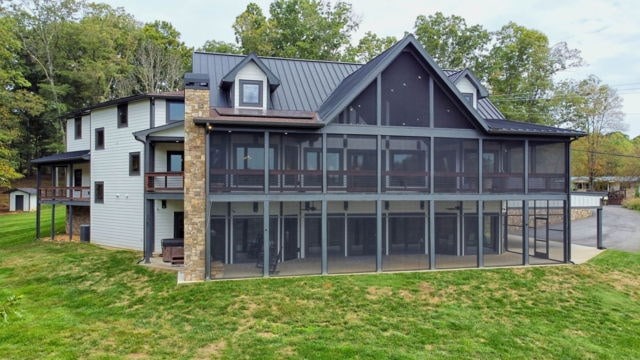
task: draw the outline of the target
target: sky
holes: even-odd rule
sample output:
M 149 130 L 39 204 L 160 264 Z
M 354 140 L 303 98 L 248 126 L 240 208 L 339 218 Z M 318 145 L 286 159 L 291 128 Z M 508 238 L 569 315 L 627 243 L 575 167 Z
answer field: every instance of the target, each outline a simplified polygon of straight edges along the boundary
M 539 30 L 548 36 L 551 45 L 564 41 L 571 48 L 579 49 L 586 66 L 562 72 L 558 77 L 581 79 L 593 74 L 618 91 L 624 100 L 625 122 L 628 128 L 626 132 L 632 138 L 640 135 L 640 20 L 640 1 L 634 0 L 523 0 L 517 1 L 495 0 L 351 0 L 347 0 L 360 20 L 360 27 L 351 39 L 355 44 L 368 30 L 382 36 L 402 37 L 406 31 L 411 33 L 417 15 L 429 15 L 439 11 L 447 15 L 457 15 L 465 18 L 467 25 L 479 24 L 489 31 L 494 31 L 511 21 L 523 26 Z M 189 46 L 196 48 L 211 39 L 235 43 L 232 25 L 236 17 L 244 10 L 250 1 L 242 0 L 154 0 L 150 1 L 132 0 L 94 0 L 107 3 L 115 7 L 122 7 L 140 21 L 147 22 L 158 20 L 167 20 L 182 34 L 181 39 Z M 270 0 L 254 0 L 267 16 Z

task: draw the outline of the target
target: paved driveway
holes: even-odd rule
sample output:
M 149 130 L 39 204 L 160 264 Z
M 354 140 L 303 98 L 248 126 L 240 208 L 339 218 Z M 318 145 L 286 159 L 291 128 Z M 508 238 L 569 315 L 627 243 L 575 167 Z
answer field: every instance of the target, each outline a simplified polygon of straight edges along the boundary
M 640 251 L 640 212 L 626 209 L 619 206 L 610 205 L 603 207 L 603 245 L 607 248 L 636 252 Z M 572 243 L 581 245 L 592 246 L 596 246 L 596 217 L 594 212 L 594 216 L 586 219 L 572 221 Z

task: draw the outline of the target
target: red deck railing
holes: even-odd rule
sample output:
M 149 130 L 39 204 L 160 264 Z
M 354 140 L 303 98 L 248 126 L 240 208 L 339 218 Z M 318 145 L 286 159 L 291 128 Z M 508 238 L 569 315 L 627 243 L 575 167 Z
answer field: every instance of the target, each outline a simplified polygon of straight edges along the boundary
M 84 187 L 39 187 L 39 195 L 41 200 L 50 200 L 73 201 L 90 201 L 90 186 Z
M 145 188 L 147 192 L 174 192 L 176 193 L 183 192 L 184 188 L 184 172 L 153 172 L 151 173 L 146 173 Z

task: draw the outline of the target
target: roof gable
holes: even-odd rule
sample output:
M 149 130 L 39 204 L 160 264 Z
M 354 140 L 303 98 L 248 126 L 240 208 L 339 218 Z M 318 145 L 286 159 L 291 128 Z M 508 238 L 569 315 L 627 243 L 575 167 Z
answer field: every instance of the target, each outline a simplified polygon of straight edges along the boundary
M 345 78 L 321 106 L 318 112 L 321 119 L 326 122 L 330 121 L 334 118 L 345 108 L 380 74 L 407 48 L 414 50 L 416 56 L 420 58 L 429 69 L 437 82 L 441 83 L 443 88 L 448 89 L 461 108 L 469 114 L 472 119 L 476 121 L 479 127 L 487 131 L 489 128 L 480 114 L 469 104 L 462 98 L 459 92 L 453 83 L 445 73 L 426 52 L 422 46 L 413 35 L 409 34 L 401 40 L 369 62 Z
M 477 89 L 478 93 L 478 99 L 485 98 L 490 94 L 486 88 L 479 80 L 471 70 L 467 68 L 463 70 L 459 71 L 454 74 L 449 76 L 449 79 L 456 85 L 461 79 L 465 78 L 471 82 L 473 86 Z
M 265 65 L 263 61 L 258 58 L 254 52 L 248 55 L 234 67 L 222 78 L 220 83 L 222 88 L 227 88 L 231 86 L 234 82 L 237 75 L 239 71 L 243 68 L 250 62 L 254 62 L 259 69 L 266 75 L 270 90 L 272 92 L 281 84 L 280 79 Z

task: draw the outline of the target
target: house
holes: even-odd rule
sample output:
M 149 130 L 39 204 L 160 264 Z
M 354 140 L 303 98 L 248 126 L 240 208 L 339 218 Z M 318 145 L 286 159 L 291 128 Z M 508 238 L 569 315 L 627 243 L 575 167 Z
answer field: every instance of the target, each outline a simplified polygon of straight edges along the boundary
M 574 190 L 578 192 L 595 191 L 603 191 L 607 192 L 607 203 L 610 205 L 619 205 L 627 198 L 634 198 L 640 190 L 640 177 L 634 176 L 601 176 L 593 178 L 594 189 L 591 188 L 591 182 L 588 176 L 575 176 L 571 178 Z
M 13 188 L 4 192 L 9 195 L 9 211 L 13 212 L 16 211 L 35 211 L 37 206 L 37 199 L 36 192 L 37 192 L 35 188 Z
M 570 142 L 584 133 L 508 120 L 490 103 L 487 90 L 469 70 L 442 70 L 410 34 L 370 62 L 362 64 L 195 52 L 192 73 L 186 74 L 184 96 L 151 94 L 117 100 L 80 111 L 67 121 L 68 153 L 34 161 L 37 165 L 66 170 L 64 198 L 53 198 L 40 188 L 40 201 L 64 204 L 74 215 L 83 205 L 90 214 L 92 243 L 143 250 L 146 260 L 161 252 L 163 240 L 183 245 L 181 280 L 415 270 L 569 262 L 570 258 L 570 203 L 569 158 Z M 75 170 L 82 171 L 75 183 Z

